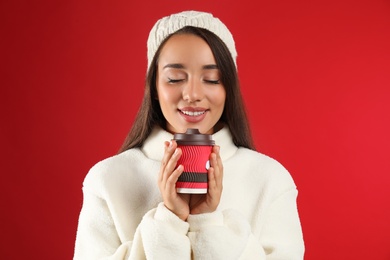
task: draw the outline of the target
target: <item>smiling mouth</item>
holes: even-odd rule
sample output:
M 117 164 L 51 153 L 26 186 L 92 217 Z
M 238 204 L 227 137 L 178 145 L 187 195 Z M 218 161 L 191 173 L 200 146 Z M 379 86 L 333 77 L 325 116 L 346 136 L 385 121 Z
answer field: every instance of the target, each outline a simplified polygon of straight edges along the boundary
M 206 112 L 205 110 L 201 111 L 190 111 L 180 110 L 180 112 L 188 116 L 192 116 L 194 117 L 202 115 Z

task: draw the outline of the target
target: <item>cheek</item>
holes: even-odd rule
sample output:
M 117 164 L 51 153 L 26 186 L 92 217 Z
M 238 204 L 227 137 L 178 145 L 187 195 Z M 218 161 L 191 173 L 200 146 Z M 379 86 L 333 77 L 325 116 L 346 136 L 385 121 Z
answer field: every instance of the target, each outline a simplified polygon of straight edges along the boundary
M 161 105 L 169 105 L 169 103 L 173 103 L 176 101 L 177 97 L 177 93 L 170 88 L 171 87 L 158 86 L 157 89 L 158 94 L 158 98 L 160 102 Z
M 220 89 L 216 94 L 215 92 L 215 102 L 214 100 L 215 105 L 221 108 L 222 110 L 224 107 L 224 106 L 226 98 L 226 93 L 224 88 Z

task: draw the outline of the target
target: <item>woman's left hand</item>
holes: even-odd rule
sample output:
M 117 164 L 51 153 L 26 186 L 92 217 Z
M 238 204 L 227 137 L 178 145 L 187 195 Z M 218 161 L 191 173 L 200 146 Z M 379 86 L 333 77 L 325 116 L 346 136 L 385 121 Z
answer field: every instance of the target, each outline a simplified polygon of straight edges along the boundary
M 220 202 L 223 187 L 222 183 L 223 177 L 223 168 L 222 161 L 220 155 L 220 146 L 215 145 L 210 155 L 210 167 L 208 171 L 208 190 L 207 194 L 193 194 L 191 195 L 189 204 L 190 208 L 190 214 L 197 214 L 214 212 L 217 208 Z

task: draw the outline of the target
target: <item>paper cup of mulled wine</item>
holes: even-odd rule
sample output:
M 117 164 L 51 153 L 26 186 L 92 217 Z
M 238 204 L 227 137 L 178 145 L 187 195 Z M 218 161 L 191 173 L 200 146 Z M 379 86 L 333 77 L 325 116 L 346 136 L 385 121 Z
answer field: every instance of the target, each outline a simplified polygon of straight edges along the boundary
M 208 170 L 210 166 L 209 158 L 213 147 L 215 143 L 211 135 L 205 134 L 201 134 L 198 129 L 189 128 L 185 133 L 178 133 L 174 135 L 174 139 L 177 143 L 178 147 L 180 147 L 182 151 L 182 155 L 178 161 L 177 165 L 183 165 L 184 169 L 176 184 L 177 193 L 200 194 L 206 194 L 208 187 Z

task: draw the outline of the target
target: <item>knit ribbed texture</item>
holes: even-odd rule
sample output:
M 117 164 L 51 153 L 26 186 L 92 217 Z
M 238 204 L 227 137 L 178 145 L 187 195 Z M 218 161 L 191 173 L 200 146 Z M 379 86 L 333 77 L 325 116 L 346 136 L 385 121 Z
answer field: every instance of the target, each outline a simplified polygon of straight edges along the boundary
M 235 43 L 232 35 L 228 28 L 217 18 L 210 13 L 195 11 L 186 11 L 164 17 L 157 21 L 150 32 L 147 43 L 147 47 L 148 69 L 152 61 L 157 50 L 162 42 L 170 35 L 186 26 L 190 26 L 202 28 L 209 30 L 215 34 L 225 43 L 229 50 L 235 63 L 236 63 L 237 51 L 236 53 Z

